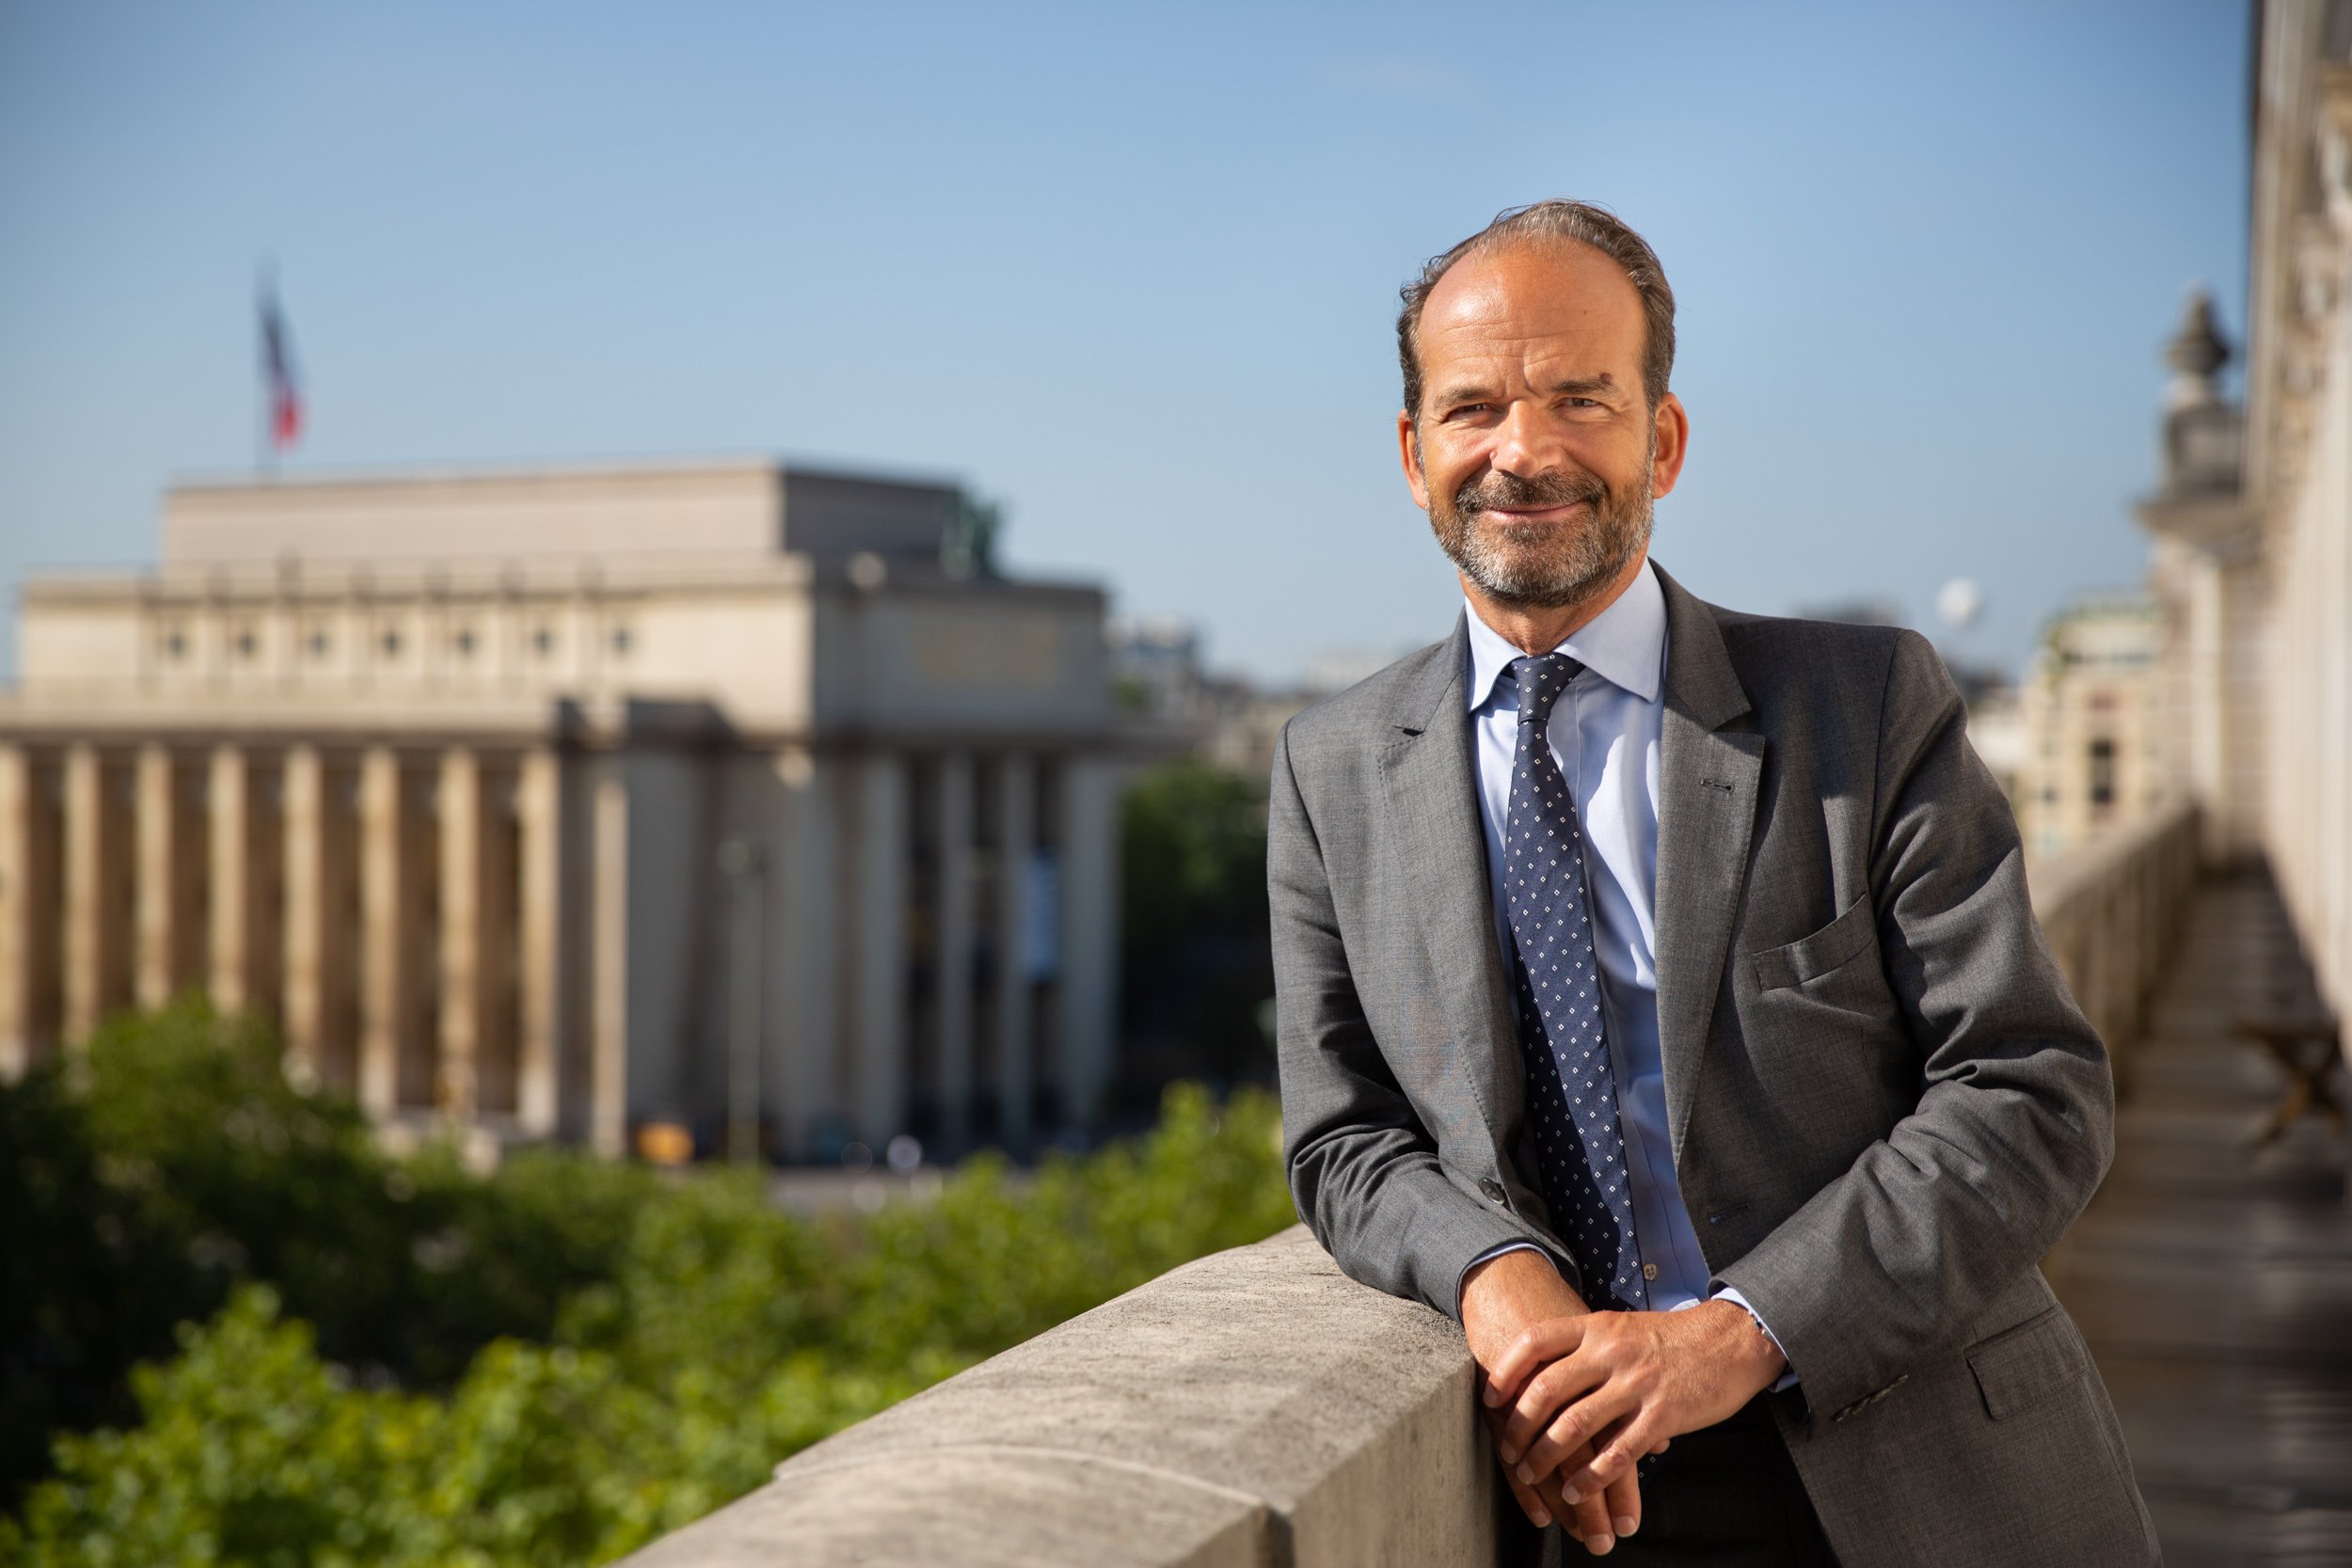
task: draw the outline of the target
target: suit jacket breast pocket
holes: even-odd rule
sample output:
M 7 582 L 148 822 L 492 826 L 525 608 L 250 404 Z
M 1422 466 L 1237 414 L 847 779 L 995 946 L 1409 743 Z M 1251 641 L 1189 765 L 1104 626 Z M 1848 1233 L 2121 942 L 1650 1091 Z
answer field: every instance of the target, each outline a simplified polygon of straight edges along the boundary
M 1751 961 L 1758 988 L 1766 991 L 1804 985 L 1841 970 L 1876 952 L 1875 913 L 1867 892 L 1821 929 L 1793 942 L 1754 954 Z

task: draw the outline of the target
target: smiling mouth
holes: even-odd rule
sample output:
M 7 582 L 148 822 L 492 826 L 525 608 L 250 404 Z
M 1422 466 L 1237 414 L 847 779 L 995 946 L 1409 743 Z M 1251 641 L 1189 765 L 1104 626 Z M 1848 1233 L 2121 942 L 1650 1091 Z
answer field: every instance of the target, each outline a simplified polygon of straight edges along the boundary
M 1484 506 L 1478 509 L 1481 514 L 1509 522 L 1531 522 L 1549 520 L 1555 515 L 1572 513 L 1580 508 L 1589 509 L 1592 503 L 1582 499 L 1543 506 L 1522 507 Z

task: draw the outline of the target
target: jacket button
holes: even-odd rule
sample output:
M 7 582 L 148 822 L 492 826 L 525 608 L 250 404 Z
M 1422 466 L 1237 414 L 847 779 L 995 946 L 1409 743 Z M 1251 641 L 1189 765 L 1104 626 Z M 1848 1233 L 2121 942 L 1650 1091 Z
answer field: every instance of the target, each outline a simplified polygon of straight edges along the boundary
M 1491 1202 L 1502 1203 L 1505 1201 L 1506 1194 L 1501 1183 L 1493 1179 L 1484 1179 L 1480 1183 L 1480 1190 Z

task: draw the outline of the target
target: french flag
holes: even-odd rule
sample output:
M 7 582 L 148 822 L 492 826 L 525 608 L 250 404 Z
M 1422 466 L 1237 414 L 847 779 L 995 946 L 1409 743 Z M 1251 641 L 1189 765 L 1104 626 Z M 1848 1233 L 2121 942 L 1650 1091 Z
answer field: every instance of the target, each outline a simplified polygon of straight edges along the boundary
M 295 444 L 302 426 L 302 406 L 292 358 L 289 337 L 274 289 L 266 288 L 262 296 L 260 320 L 262 360 L 268 407 L 269 436 L 273 451 L 282 451 Z

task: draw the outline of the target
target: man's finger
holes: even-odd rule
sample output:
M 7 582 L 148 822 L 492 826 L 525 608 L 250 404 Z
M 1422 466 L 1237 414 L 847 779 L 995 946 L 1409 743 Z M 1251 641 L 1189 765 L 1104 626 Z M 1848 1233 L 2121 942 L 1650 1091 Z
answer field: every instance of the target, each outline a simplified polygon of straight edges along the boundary
M 1591 1494 L 1599 1492 L 1622 1478 L 1633 1476 L 1636 1459 L 1652 1449 L 1659 1427 L 1653 1412 L 1636 1406 L 1619 1430 L 1605 1433 L 1593 1443 L 1593 1458 L 1581 1467 L 1565 1466 L 1559 1479 L 1565 1494 Z
M 1540 1529 L 1554 1522 L 1555 1514 L 1540 1495 L 1538 1489 L 1520 1482 L 1505 1468 L 1504 1479 L 1515 1498 L 1531 1523 Z
M 1555 1360 L 1529 1380 L 1510 1407 L 1497 1439 L 1506 1461 L 1518 1462 L 1537 1440 L 1547 1425 L 1564 1408 L 1604 1382 L 1608 1373 L 1596 1357 L 1589 1354 Z
M 1570 1316 L 1544 1320 L 1520 1332 L 1487 1373 L 1486 1404 L 1497 1408 L 1518 1395 L 1521 1382 L 1547 1363 L 1571 1354 L 1581 1345 L 1587 1317 Z
M 1571 1497 L 1600 1493 L 1607 1477 L 1581 1483 L 1574 1478 L 1590 1470 L 1591 1465 L 1578 1461 L 1589 1458 L 1588 1447 L 1638 1402 L 1631 1394 L 1605 1384 L 1567 1404 L 1526 1449 L 1514 1472 L 1531 1484 L 1559 1473 L 1564 1494 Z
M 1540 1489 L 1518 1481 L 1513 1474 L 1510 1465 L 1503 1463 L 1502 1466 L 1504 1481 L 1529 1521 L 1538 1528 L 1545 1528 L 1556 1520 L 1565 1523 L 1568 1518 L 1555 1485 Z M 1502 1411 L 1486 1410 L 1481 1412 L 1490 1428 L 1499 1436 L 1502 1419 Z
M 1603 1498 L 1614 1533 L 1620 1538 L 1635 1534 L 1643 1519 L 1638 1473 L 1629 1468 L 1625 1475 L 1605 1489 Z
M 1616 1533 L 1607 1503 L 1602 1497 L 1593 1494 L 1573 1504 L 1565 1504 L 1570 1513 L 1569 1528 L 1590 1554 L 1602 1555 L 1613 1548 Z

